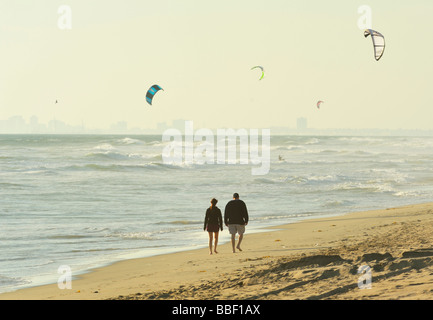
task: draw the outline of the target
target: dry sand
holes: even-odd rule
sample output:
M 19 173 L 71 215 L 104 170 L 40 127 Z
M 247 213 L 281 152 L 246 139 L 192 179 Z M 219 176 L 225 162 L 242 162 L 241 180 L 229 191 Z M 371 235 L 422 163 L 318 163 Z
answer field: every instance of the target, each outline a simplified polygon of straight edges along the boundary
M 72 289 L 60 290 L 56 284 L 25 289 L 9 293 L 0 294 L 0 300 L 18 299 L 35 300 L 54 299 L 58 300 L 93 299 L 235 300 L 262 299 L 280 300 L 309 299 L 433 299 L 433 203 L 428 203 L 389 209 L 352 213 L 341 216 L 303 221 L 274 228 L 276 231 L 251 234 L 246 233 L 241 252 L 232 253 L 230 244 L 219 245 L 219 254 L 208 255 L 208 248 L 118 262 L 83 275 L 72 281 Z M 361 289 L 357 283 L 362 275 L 357 273 L 360 266 L 369 266 L 371 273 L 371 289 Z

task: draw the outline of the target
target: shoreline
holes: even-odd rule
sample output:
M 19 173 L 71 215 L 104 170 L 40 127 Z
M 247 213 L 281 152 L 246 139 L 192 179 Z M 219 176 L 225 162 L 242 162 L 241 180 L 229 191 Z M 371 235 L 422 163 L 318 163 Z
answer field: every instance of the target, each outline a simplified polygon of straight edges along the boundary
M 107 267 L 117 263 L 132 260 L 150 258 L 157 256 L 174 254 L 188 251 L 204 249 L 208 249 L 207 240 L 207 233 L 202 245 L 198 245 L 198 244 L 185 247 L 166 249 L 161 252 L 155 249 L 155 253 L 140 254 L 134 253 L 125 253 L 120 256 L 123 256 L 112 260 L 108 260 L 97 264 L 93 263 L 93 267 L 84 267 L 73 273 L 72 280 L 76 280 L 84 275 L 92 272 L 95 270 Z M 24 285 L 17 288 L 2 292 L 0 290 L 0 300 L 2 300 L 1 296 L 7 294 L 22 290 L 26 290 L 38 287 L 56 285 L 58 277 L 61 277 L 60 273 L 53 276 L 45 275 L 41 277 L 46 280 L 40 280 L 32 284 Z M 306 216 L 298 220 L 295 220 L 289 223 L 273 225 L 267 225 L 262 227 L 254 226 L 248 226 L 248 231 L 246 232 L 250 235 L 258 233 L 271 232 L 275 232 L 281 226 L 299 222 L 303 220 L 316 219 L 320 217 L 314 216 Z M 227 227 L 225 227 L 224 232 L 228 234 L 222 235 L 220 234 L 218 247 L 230 243 L 230 236 Z M 332 217 L 337 216 L 344 215 L 344 213 L 335 213 L 333 214 L 323 214 L 320 218 Z
M 137 258 L 120 261 L 74 276 L 71 289 L 59 290 L 57 283 L 26 288 L 0 294 L 0 300 L 53 300 L 156 299 L 204 299 L 208 300 L 233 299 L 402 299 L 410 297 L 417 299 L 432 299 L 433 295 L 429 288 L 433 288 L 433 249 L 430 245 L 433 240 L 433 202 L 385 209 L 355 212 L 328 217 L 307 219 L 275 227 L 265 227 L 266 231 L 261 231 L 248 234 L 248 226 L 242 245 L 243 251 L 232 254 L 230 242 L 218 245 L 218 254 L 209 255 L 207 247 L 141 258 Z M 367 263 L 372 267 L 372 289 L 359 290 L 357 268 Z M 410 284 L 416 280 L 417 285 Z

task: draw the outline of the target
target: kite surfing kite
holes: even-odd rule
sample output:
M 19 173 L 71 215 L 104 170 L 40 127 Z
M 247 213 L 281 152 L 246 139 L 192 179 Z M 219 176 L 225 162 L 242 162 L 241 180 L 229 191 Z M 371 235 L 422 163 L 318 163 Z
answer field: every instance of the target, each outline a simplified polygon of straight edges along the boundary
M 369 36 L 370 35 L 371 36 L 374 48 L 374 52 L 376 61 L 380 61 L 379 60 L 382 56 L 384 52 L 385 46 L 385 41 L 384 36 L 380 33 L 376 31 L 371 29 L 368 29 L 364 31 L 364 36 L 365 38 Z
M 151 105 L 152 105 L 152 101 L 154 96 L 159 90 L 164 90 L 158 85 L 153 85 L 147 92 L 146 97 L 146 101 Z
M 321 100 L 320 99 L 317 103 L 317 108 L 320 109 L 320 105 L 325 102 Z
M 261 69 L 262 73 L 262 74 L 259 80 L 263 79 L 264 75 L 264 68 L 261 66 L 255 66 L 250 69 L 252 70 L 257 68 Z

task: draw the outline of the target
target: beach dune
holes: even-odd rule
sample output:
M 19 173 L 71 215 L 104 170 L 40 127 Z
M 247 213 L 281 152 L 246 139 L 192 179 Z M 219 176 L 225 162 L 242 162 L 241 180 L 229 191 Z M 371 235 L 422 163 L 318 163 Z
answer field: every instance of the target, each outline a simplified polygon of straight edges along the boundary
M 18 299 L 35 300 L 54 299 L 58 300 L 113 299 L 160 299 L 169 300 L 186 299 L 190 300 L 257 299 L 285 300 L 298 299 L 433 299 L 433 202 L 386 209 L 351 213 L 338 216 L 306 220 L 273 228 L 269 231 L 245 235 L 242 252 L 232 253 L 229 243 L 219 245 L 219 254 L 209 256 L 207 248 L 118 262 L 79 276 L 73 280 L 71 289 L 59 289 L 58 284 L 46 285 L 0 294 L 0 300 Z

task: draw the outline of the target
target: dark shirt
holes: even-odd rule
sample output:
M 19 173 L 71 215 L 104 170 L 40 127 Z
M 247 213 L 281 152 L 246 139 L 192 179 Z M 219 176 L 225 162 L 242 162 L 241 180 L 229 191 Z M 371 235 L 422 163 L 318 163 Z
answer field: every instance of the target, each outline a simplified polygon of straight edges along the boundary
M 212 208 L 214 209 L 208 208 L 206 211 L 206 213 L 204 223 L 204 230 L 206 230 L 206 227 L 211 224 L 212 225 L 218 225 L 222 232 L 223 228 L 222 219 L 222 215 L 221 210 L 217 207 Z
M 248 222 L 249 218 L 247 209 L 246 205 L 242 200 L 236 199 L 237 200 L 232 200 L 228 202 L 225 208 L 224 219 L 224 223 L 227 225 L 231 224 L 235 224 L 246 225 Z

